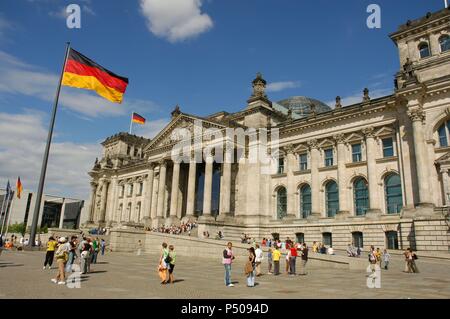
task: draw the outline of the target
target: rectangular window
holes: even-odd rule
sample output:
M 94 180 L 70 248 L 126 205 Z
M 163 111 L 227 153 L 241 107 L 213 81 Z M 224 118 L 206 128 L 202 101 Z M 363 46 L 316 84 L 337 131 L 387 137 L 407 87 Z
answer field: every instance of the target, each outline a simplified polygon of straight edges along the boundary
M 441 147 L 447 147 L 448 145 L 447 135 L 446 131 L 446 127 L 447 126 L 443 125 L 438 129 L 439 141 L 440 148 Z
M 141 183 L 143 182 L 139 183 L 139 193 L 138 194 L 139 196 L 142 195 L 143 191 L 143 183 Z
M 353 145 L 352 146 L 352 161 L 355 162 L 360 162 L 362 161 L 361 144 L 355 144 Z
M 134 157 L 137 157 L 138 153 L 138 149 L 136 148 L 134 148 Z
M 279 174 L 283 174 L 284 172 L 284 158 L 280 158 L 278 161 L 278 168 L 277 173 Z
M 333 149 L 331 148 L 332 149 L 327 149 L 324 151 L 325 157 L 325 166 L 327 167 L 332 166 L 334 165 L 333 160 Z
M 129 184 L 128 191 L 128 196 L 132 196 L 133 192 L 133 184 Z
M 299 158 L 300 166 L 300 171 L 304 171 L 308 169 L 308 165 L 307 154 L 300 154 Z
M 390 157 L 394 156 L 393 139 L 391 138 L 387 138 L 382 140 L 383 148 L 383 157 Z
M 125 186 L 123 184 L 121 187 L 120 185 L 120 191 L 119 196 L 121 199 L 124 195 L 124 190 Z

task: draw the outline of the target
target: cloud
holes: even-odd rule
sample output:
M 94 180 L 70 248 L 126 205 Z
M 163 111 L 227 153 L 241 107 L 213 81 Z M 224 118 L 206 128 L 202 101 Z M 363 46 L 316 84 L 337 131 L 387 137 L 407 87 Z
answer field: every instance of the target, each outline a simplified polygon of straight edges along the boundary
M 26 190 L 36 191 L 38 183 L 47 134 L 47 124 L 44 114 L 27 108 L 21 113 L 16 114 L 0 113 L 0 133 L 3 137 L 0 142 L 0 186 L 3 188 L 8 178 L 13 184 L 19 175 Z M 87 173 L 92 167 L 95 158 L 101 154 L 101 144 L 82 144 L 70 142 L 53 142 L 50 151 L 45 188 L 45 193 L 87 200 L 89 196 L 89 177 Z
M 14 29 L 12 23 L 3 16 L 4 15 L 0 13 L 0 38 L 2 38 L 5 36 L 5 32 L 8 30 Z
M 361 92 L 356 92 L 348 96 L 342 97 L 341 98 L 341 103 L 343 106 L 347 106 L 355 104 L 360 103 L 363 101 L 363 93 L 361 89 Z M 370 99 L 374 99 L 386 96 L 392 94 L 393 90 L 392 88 L 383 88 L 379 89 L 373 90 L 369 92 Z M 329 101 L 325 103 L 333 108 L 335 108 L 334 107 L 336 103 L 334 99 L 333 101 Z
M 213 22 L 209 15 L 201 12 L 202 0 L 140 0 L 140 6 L 141 12 L 147 20 L 148 29 L 155 35 L 159 37 L 164 38 L 173 43 L 197 36 L 207 31 L 213 27 Z
M 288 89 L 298 88 L 301 87 L 301 83 L 298 81 L 283 81 L 281 82 L 273 82 L 268 84 L 266 88 L 266 91 L 269 92 L 277 92 L 282 91 Z
M 147 122 L 143 125 L 137 125 L 133 126 L 134 130 L 134 134 L 148 138 L 154 138 L 170 121 L 170 119 L 166 118 L 162 118 L 164 119 L 159 119 L 151 121 L 145 121 Z
M 54 97 L 57 85 L 59 79 L 57 75 L 44 71 L 37 67 L 25 63 L 13 56 L 0 50 L 0 72 L 2 75 L 0 78 L 0 93 L 16 95 L 22 95 L 34 97 L 47 102 L 53 102 Z M 153 112 L 157 111 L 161 108 L 152 101 L 128 98 L 125 99 L 122 105 L 113 104 L 89 91 L 67 87 L 63 87 L 61 91 L 60 100 L 60 105 L 84 117 L 93 118 L 108 116 L 122 116 L 130 113 L 132 110 L 144 112 Z

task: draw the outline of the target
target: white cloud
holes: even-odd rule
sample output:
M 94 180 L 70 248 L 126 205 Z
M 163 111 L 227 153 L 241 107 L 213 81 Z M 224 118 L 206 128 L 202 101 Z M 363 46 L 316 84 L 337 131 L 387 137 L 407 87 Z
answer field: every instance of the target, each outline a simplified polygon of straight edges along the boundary
M 148 121 L 148 119 L 144 125 L 134 125 L 133 128 L 133 134 L 134 134 L 148 138 L 154 138 L 170 121 L 170 119 L 164 118 L 163 119 L 153 120 Z
M 355 92 L 355 93 L 348 96 L 342 97 L 341 98 L 341 102 L 342 106 L 347 106 L 355 104 L 360 103 L 363 101 L 363 93 L 362 91 L 360 92 Z M 392 88 L 384 88 L 380 89 L 377 89 L 369 92 L 370 99 L 374 99 L 378 98 L 392 94 L 393 90 Z M 334 107 L 336 103 L 334 99 L 333 101 L 329 101 L 325 103 L 333 108 L 335 108 Z
M 8 178 L 13 185 L 19 175 L 26 190 L 36 191 L 38 182 L 47 134 L 47 124 L 43 113 L 27 109 L 22 113 L 18 114 L 0 113 L 0 135 L 4 137 L 0 141 L 0 187 L 4 187 Z M 86 173 L 92 168 L 95 158 L 101 154 L 101 144 L 82 144 L 70 142 L 53 142 L 50 151 L 45 188 L 45 192 L 50 194 L 88 200 L 89 194 L 89 177 Z
M 283 81 L 281 82 L 273 82 L 268 84 L 266 88 L 266 91 L 269 92 L 277 92 L 282 91 L 288 89 L 299 88 L 301 85 L 302 84 L 298 81 Z
M 209 15 L 201 12 L 202 0 L 140 0 L 140 5 L 141 13 L 146 17 L 148 29 L 156 36 L 168 39 L 171 42 L 181 41 L 198 35 L 209 30 L 213 26 L 213 22 Z
M 9 30 L 13 28 L 12 23 L 8 20 L 0 13 L 0 38 L 4 37 L 6 29 L 7 30 Z
M 38 98 L 44 101 L 53 102 L 59 77 L 55 74 L 43 71 L 36 67 L 27 64 L 7 53 L 0 51 L 0 72 L 2 75 L 0 78 L 0 93 L 24 95 Z M 144 112 L 153 112 L 159 110 L 160 107 L 154 102 L 146 100 L 132 99 L 125 96 L 123 104 L 120 105 L 111 103 L 89 91 L 67 87 L 63 87 L 61 91 L 60 100 L 60 105 L 85 117 L 92 118 L 108 116 L 121 116 L 129 114 L 132 110 Z

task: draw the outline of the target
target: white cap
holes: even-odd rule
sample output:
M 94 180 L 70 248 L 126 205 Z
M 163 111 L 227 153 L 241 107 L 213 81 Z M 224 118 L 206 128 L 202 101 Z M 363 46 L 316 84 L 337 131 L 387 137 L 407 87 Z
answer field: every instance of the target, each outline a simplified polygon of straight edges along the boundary
M 60 243 L 62 243 L 66 242 L 66 238 L 64 237 L 60 237 L 59 240 Z

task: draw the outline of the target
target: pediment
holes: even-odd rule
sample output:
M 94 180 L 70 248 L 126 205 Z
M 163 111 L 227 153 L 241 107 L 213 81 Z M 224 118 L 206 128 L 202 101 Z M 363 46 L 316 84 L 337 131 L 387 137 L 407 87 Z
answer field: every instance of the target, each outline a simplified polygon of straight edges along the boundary
M 167 124 L 156 136 L 147 146 L 144 150 L 145 153 L 151 150 L 160 148 L 171 145 L 175 143 L 186 136 L 189 131 L 191 137 L 195 136 L 194 135 L 194 131 L 195 125 L 193 124 L 197 121 L 201 121 L 202 131 L 209 128 L 213 128 L 222 129 L 226 128 L 226 126 L 197 117 L 191 116 L 181 113 L 180 113 Z
M 356 133 L 352 133 L 345 139 L 346 143 L 357 142 L 363 141 L 364 140 L 364 136 L 362 134 Z
M 332 140 L 327 138 L 327 139 L 322 140 L 318 145 L 320 148 L 331 147 L 335 145 L 335 142 Z
M 395 134 L 395 130 L 389 127 L 381 127 L 375 134 L 375 136 L 379 137 L 384 136 L 390 136 L 394 134 Z
M 437 163 L 435 164 L 443 165 L 448 164 L 446 165 L 450 164 L 450 152 L 449 152 L 445 154 L 439 158 L 435 161 Z

